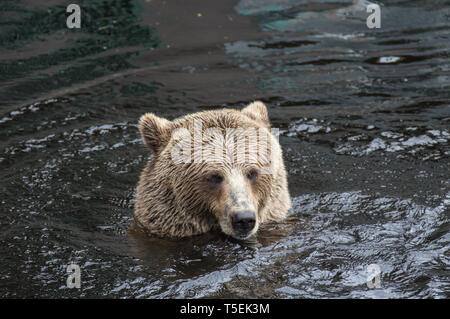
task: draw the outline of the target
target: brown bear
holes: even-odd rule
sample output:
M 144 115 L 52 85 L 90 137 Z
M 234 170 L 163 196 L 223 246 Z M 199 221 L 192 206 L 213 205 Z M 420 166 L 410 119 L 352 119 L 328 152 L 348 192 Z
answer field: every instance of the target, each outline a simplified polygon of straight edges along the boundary
M 153 156 L 149 161 L 141 174 L 137 189 L 134 217 L 136 224 L 144 229 L 147 233 L 161 237 L 184 237 L 204 233 L 216 228 L 237 239 L 244 239 L 256 233 L 260 224 L 268 221 L 284 218 L 291 205 L 290 196 L 288 190 L 286 172 L 278 139 L 272 131 L 266 106 L 258 101 L 250 104 L 241 110 L 225 109 L 199 112 L 171 121 L 149 113 L 142 116 L 138 125 L 144 144 L 153 151 Z

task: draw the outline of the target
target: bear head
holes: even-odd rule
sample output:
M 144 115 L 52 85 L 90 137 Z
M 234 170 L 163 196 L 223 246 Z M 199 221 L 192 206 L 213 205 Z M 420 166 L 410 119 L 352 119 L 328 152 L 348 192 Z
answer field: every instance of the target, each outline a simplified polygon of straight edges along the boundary
M 149 113 L 142 116 L 138 125 L 144 144 L 153 151 L 154 155 L 143 172 L 138 186 L 135 210 L 135 220 L 152 234 L 162 236 L 183 237 L 205 232 L 216 227 L 234 238 L 243 239 L 255 233 L 262 222 L 283 217 L 290 206 L 290 200 L 287 190 L 286 179 L 281 150 L 277 137 L 271 130 L 267 109 L 262 102 L 253 102 L 241 111 L 228 109 L 199 112 L 171 121 Z

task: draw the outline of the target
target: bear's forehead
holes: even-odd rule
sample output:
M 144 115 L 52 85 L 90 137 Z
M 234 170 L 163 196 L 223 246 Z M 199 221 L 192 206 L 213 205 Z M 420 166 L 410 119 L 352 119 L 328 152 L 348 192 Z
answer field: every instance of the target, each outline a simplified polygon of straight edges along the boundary
M 260 125 L 239 111 L 223 109 L 221 110 L 205 111 L 187 115 L 183 117 L 174 120 L 175 127 L 180 127 L 192 129 L 195 125 L 197 128 L 200 124 L 203 129 L 208 128 L 216 128 L 220 129 L 235 128 L 260 127 Z

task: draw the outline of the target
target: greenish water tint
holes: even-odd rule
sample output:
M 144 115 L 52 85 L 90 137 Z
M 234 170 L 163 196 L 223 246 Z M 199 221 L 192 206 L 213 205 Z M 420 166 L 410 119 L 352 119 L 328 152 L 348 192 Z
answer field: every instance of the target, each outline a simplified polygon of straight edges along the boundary
M 43 35 L 52 34 L 59 30 L 69 30 L 69 32 L 80 33 L 93 36 L 98 36 L 94 42 L 79 43 L 90 47 L 95 44 L 100 47 L 107 46 L 111 48 L 128 45 L 145 45 L 153 47 L 157 46 L 158 41 L 153 35 L 153 31 L 149 27 L 140 25 L 138 19 L 138 8 L 137 1 L 133 0 L 114 0 L 110 1 L 100 0 L 81 0 L 76 3 L 82 8 L 82 25 L 80 29 L 67 29 L 66 24 L 67 17 L 71 14 L 66 12 L 67 5 L 49 6 L 40 6 L 33 10 L 22 8 L 14 1 L 6 1 L 1 3 L 0 12 L 13 12 L 19 15 L 17 18 L 4 20 L 1 22 L 11 28 L 5 32 L 0 33 L 0 46 L 17 46 L 23 44 L 22 41 L 28 41 L 36 39 Z M 85 53 L 89 54 L 91 52 L 87 51 Z
M 272 5 L 270 6 L 266 6 L 258 7 L 258 12 L 273 12 L 282 10 L 283 8 L 279 6 Z M 243 15 L 247 15 L 249 16 L 254 14 L 255 12 L 255 10 L 247 9 L 238 7 L 236 8 L 239 13 Z
M 32 42 L 46 41 L 43 37 L 49 37 L 53 36 L 64 43 L 63 47 L 44 53 L 27 57 L 5 61 L 0 61 L 0 83 L 10 82 L 9 88 L 0 92 L 1 99 L 0 106 L 15 102 L 19 96 L 21 101 L 24 97 L 35 97 L 40 92 L 47 92 L 65 87 L 70 84 L 80 83 L 134 67 L 129 61 L 131 57 L 139 55 L 142 50 L 159 46 L 159 41 L 150 27 L 141 24 L 138 17 L 139 11 L 137 1 L 129 0 L 120 0 L 108 1 L 94 0 L 77 2 L 82 9 L 81 20 L 81 28 L 70 29 L 66 27 L 66 20 L 70 13 L 66 13 L 66 5 L 50 6 L 41 6 L 32 11 L 21 7 L 15 2 L 7 2 L 2 4 L 1 11 L 7 13 L 13 11 L 18 17 L 5 20 L 3 24 L 9 26 L 0 35 L 0 46 L 11 51 Z M 37 78 L 27 80 L 25 76 L 31 72 L 44 71 L 52 67 L 58 68 L 57 72 L 52 74 L 43 74 Z M 18 85 L 13 80 L 23 78 Z M 125 50 L 130 52 L 114 53 L 119 50 Z

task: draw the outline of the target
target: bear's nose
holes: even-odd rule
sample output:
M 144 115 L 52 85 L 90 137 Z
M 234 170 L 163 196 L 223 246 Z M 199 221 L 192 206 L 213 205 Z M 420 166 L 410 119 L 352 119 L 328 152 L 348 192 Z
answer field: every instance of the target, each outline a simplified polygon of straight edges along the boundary
M 247 233 L 251 231 L 254 227 L 256 222 L 256 218 L 254 212 L 249 210 L 245 210 L 243 211 L 237 211 L 232 217 L 232 226 L 234 230 L 240 233 Z

